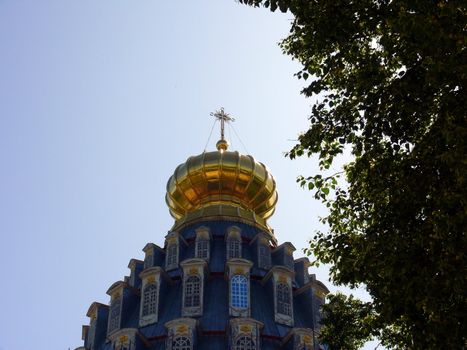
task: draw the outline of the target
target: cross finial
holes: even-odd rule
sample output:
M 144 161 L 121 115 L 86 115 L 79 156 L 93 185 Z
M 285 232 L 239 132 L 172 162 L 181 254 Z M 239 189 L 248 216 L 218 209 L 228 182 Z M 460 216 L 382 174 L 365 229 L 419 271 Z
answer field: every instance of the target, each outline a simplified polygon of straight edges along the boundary
M 226 122 L 231 122 L 235 121 L 235 119 L 225 112 L 223 107 L 221 107 L 220 110 L 213 112 L 210 113 L 210 115 L 215 117 L 216 119 L 220 121 L 221 127 L 221 140 L 224 141 L 225 141 L 224 133 L 225 123 Z

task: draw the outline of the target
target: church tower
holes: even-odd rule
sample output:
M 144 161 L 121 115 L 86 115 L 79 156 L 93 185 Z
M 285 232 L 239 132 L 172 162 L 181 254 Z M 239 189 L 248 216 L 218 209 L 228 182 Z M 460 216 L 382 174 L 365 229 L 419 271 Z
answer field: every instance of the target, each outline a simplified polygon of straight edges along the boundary
M 83 326 L 82 337 L 85 345 L 75 350 L 314 350 L 325 349 L 318 342 L 320 306 L 329 290 L 308 271 L 309 263 L 307 258 L 293 259 L 294 246 L 290 242 L 278 243 L 266 220 L 273 215 L 278 196 L 274 179 L 266 167 L 251 156 L 228 150 L 228 144 L 224 137 L 224 123 L 233 120 L 222 110 L 213 114 L 221 122 L 221 139 L 217 143 L 217 150 L 190 157 L 176 168 L 167 185 L 166 202 L 175 221 L 161 246 L 149 242 L 143 249 L 144 260 L 131 259 L 129 263 L 129 276 L 111 285 L 107 292 L 109 299 L 108 305 L 95 302 L 88 309 L 89 325 Z

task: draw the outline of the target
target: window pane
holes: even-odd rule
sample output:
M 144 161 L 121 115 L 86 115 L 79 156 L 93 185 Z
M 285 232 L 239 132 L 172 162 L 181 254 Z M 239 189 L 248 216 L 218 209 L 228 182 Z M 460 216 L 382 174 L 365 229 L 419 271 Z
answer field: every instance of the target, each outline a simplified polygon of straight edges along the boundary
M 245 276 L 241 275 L 234 275 L 231 280 L 231 306 L 237 308 L 248 308 L 248 280 Z
M 156 314 L 157 308 L 157 285 L 153 283 L 148 285 L 144 288 L 143 297 L 143 305 L 142 316 L 148 316 L 146 315 Z
M 172 244 L 168 247 L 167 256 L 167 266 L 173 266 L 178 264 L 177 257 L 178 259 L 178 248 L 177 244 Z
M 236 239 L 228 239 L 227 242 L 227 259 L 236 258 L 241 258 L 241 241 Z
M 191 350 L 192 348 L 190 339 L 186 337 L 181 336 L 175 338 L 172 343 L 172 350 Z
M 235 344 L 235 350 L 256 350 L 255 344 L 251 338 L 252 337 L 246 336 L 240 336 L 242 337 L 238 338 Z
M 277 312 L 281 314 L 291 316 L 291 302 L 290 289 L 288 285 L 284 283 L 278 283 L 276 287 L 277 308 Z
M 120 298 L 116 298 L 118 299 L 114 299 L 111 303 L 110 310 L 110 319 L 108 329 L 109 327 L 108 332 L 112 332 L 120 327 L 120 318 L 121 300 Z
M 201 288 L 200 278 L 197 276 L 192 276 L 188 277 L 185 283 L 185 299 L 184 306 L 187 307 L 196 307 L 200 306 L 201 302 L 200 297 L 200 286 Z
M 209 246 L 209 241 L 204 239 L 202 240 L 197 241 L 197 245 L 196 249 L 197 257 L 200 258 L 206 259 L 208 258 Z

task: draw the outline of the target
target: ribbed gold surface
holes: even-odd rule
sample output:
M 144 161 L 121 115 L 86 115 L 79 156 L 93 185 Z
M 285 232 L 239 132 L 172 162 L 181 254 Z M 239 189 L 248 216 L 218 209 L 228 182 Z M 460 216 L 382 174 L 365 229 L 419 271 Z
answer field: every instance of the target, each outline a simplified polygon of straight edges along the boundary
M 250 155 L 242 155 L 237 152 L 221 151 L 215 151 L 188 158 L 186 162 L 179 165 L 168 181 L 166 199 L 171 214 L 177 221 L 204 208 L 203 213 L 208 213 L 210 206 L 235 207 L 242 208 L 241 212 L 250 211 L 263 222 L 273 214 L 277 198 L 275 181 L 262 163 L 256 161 Z

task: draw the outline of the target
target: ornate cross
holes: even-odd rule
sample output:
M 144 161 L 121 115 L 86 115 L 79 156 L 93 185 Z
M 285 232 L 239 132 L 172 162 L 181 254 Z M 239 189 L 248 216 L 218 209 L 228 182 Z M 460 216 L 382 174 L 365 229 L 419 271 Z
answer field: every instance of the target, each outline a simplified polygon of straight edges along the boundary
M 225 140 L 224 136 L 224 132 L 225 122 L 231 122 L 235 121 L 235 119 L 225 112 L 223 107 L 221 107 L 220 110 L 213 112 L 210 113 L 210 115 L 215 117 L 216 119 L 220 121 L 221 127 L 221 140 Z

